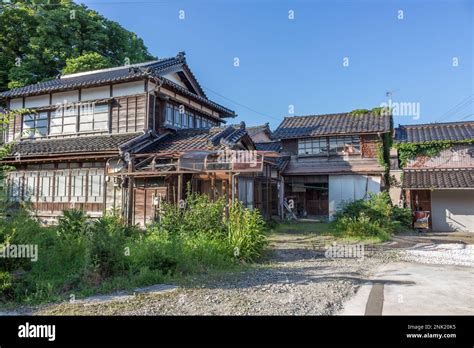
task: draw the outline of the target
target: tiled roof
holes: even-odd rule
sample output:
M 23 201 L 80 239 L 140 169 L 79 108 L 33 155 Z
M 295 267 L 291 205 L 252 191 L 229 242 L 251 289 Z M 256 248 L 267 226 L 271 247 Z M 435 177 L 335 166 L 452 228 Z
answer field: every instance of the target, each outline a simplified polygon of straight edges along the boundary
M 247 130 L 250 136 L 252 136 L 262 132 L 268 132 L 271 134 L 268 124 L 268 123 L 264 125 L 253 126 L 247 127 Z
M 418 143 L 433 141 L 459 141 L 469 139 L 474 139 L 474 121 L 468 121 L 464 122 L 436 123 L 429 124 L 409 125 L 400 125 L 395 132 L 395 138 L 396 142 L 403 143 L 407 142 Z
M 243 128 L 236 129 L 230 126 L 224 128 L 220 127 L 215 127 L 207 129 L 186 129 L 178 130 L 162 137 L 163 138 L 140 151 L 142 153 L 170 152 L 177 151 L 206 150 L 217 150 L 224 149 L 227 147 L 231 147 L 248 133 Z
M 262 132 L 267 132 L 270 136 L 272 133 L 270 129 L 268 123 L 264 123 L 266 124 L 254 126 L 250 126 L 246 127 L 248 134 L 252 137 Z
M 282 148 L 282 145 L 280 141 L 273 141 L 269 142 L 263 142 L 255 143 L 256 149 L 260 151 L 271 151 L 280 152 Z
M 42 156 L 56 154 L 91 152 L 101 153 L 99 152 L 119 151 L 119 146 L 128 142 L 135 138 L 140 137 L 144 133 L 130 133 L 126 134 L 120 134 L 93 136 L 84 136 L 58 139 L 36 140 L 27 140 L 21 141 L 13 145 L 11 153 L 15 157 L 18 153 L 21 157 Z
M 176 57 L 171 57 L 141 64 L 137 64 L 125 67 L 98 70 L 97 72 L 91 72 L 66 75 L 62 77 L 51 80 L 13 89 L 0 93 L 0 97 L 10 97 L 25 96 L 34 94 L 38 94 L 80 87 L 87 87 L 114 82 L 120 82 L 139 79 L 148 76 L 147 69 L 154 69 L 158 72 L 162 71 L 176 65 L 182 64 L 182 60 Z
M 278 157 L 265 157 L 265 160 L 268 162 L 272 163 L 279 171 L 283 171 L 286 167 L 288 164 L 290 160 L 290 156 L 280 156 Z
M 269 132 L 267 133 L 271 135 L 271 131 L 268 123 L 266 123 L 262 125 L 250 126 L 246 126 L 247 133 L 248 133 L 250 137 L 254 137 L 253 136 L 262 132 Z M 241 124 L 231 124 L 230 126 L 234 127 L 235 128 L 240 128 L 241 126 Z
M 402 187 L 415 189 L 416 188 L 426 189 L 437 188 L 474 188 L 474 169 L 444 169 L 442 170 L 408 170 L 403 172 L 403 180 Z
M 202 96 L 194 93 L 162 76 L 177 66 L 182 66 L 194 77 L 186 64 L 184 53 L 180 53 L 175 57 L 165 58 L 154 61 L 122 67 L 106 69 L 82 73 L 68 75 L 55 79 L 5 91 L 0 93 L 0 98 L 13 98 L 21 96 L 35 95 L 68 90 L 76 88 L 81 88 L 98 86 L 110 83 L 114 83 L 132 81 L 152 77 L 162 78 L 164 84 L 172 87 L 177 90 L 217 109 L 223 113 L 231 117 L 235 116 L 235 112 L 210 100 L 209 101 L 198 82 L 197 87 Z
M 391 116 L 382 116 L 371 113 L 356 115 L 349 113 L 341 113 L 337 114 L 316 115 L 304 116 L 300 116 L 286 117 L 272 135 L 274 139 L 284 139 L 319 136 L 342 134 L 358 134 L 365 133 L 390 132 Z

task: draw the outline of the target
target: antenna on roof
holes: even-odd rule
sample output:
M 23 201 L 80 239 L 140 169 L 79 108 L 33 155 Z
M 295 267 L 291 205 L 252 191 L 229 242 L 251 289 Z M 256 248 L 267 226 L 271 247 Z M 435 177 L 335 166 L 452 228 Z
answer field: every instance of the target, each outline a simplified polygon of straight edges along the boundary
M 391 106 L 393 94 L 399 90 L 394 90 L 392 91 L 387 91 L 386 93 L 386 97 L 388 97 L 389 106 L 390 104 Z

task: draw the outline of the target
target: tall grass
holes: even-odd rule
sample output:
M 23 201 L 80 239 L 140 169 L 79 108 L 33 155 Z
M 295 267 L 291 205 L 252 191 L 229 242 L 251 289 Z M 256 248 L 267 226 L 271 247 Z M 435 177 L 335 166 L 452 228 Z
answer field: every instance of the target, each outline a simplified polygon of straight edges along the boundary
M 11 244 L 37 244 L 39 249 L 38 262 L 32 262 L 26 259 L 12 259 L 0 258 L 0 302 L 11 301 L 25 303 L 37 303 L 68 298 L 72 293 L 76 296 L 103 291 L 110 291 L 129 287 L 142 286 L 168 281 L 191 274 L 204 273 L 218 269 L 229 269 L 242 262 L 250 262 L 259 259 L 265 245 L 264 223 L 258 211 L 250 211 L 235 201 L 226 217 L 226 204 L 222 199 L 213 202 L 205 195 L 190 194 L 183 208 L 168 204 L 164 205 L 160 220 L 142 230 L 134 226 L 128 226 L 117 216 L 107 215 L 91 221 L 81 210 L 66 210 L 56 226 L 44 228 L 24 211 L 7 219 L 0 220 L 0 245 Z

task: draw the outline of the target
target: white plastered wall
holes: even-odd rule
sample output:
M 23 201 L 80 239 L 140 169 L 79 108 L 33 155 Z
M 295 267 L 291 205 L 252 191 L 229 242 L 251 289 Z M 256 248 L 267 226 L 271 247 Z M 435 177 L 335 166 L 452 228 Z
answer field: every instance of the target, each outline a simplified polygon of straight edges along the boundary
M 470 232 L 474 232 L 474 189 L 460 189 L 458 190 L 433 190 L 431 193 L 431 209 L 432 227 L 434 231 L 441 232 L 457 231 Z
M 381 176 L 357 175 L 329 175 L 329 216 L 332 217 L 340 209 L 344 202 L 367 198 L 369 193 L 380 193 Z

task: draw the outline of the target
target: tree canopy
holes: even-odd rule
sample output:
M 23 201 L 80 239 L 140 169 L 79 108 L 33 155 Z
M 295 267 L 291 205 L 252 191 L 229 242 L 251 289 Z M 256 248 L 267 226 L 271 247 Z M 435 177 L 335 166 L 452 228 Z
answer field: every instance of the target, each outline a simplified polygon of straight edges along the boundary
M 9 4 L 3 1 L 0 5 L 0 90 L 18 87 L 50 79 L 60 74 L 71 73 L 135 63 L 155 59 L 148 51 L 142 40 L 136 34 L 125 29 L 117 23 L 109 20 L 84 5 L 79 5 L 69 0 L 42 0 L 16 1 L 12 0 Z
M 91 70 L 95 69 L 99 69 L 106 68 L 110 66 L 110 60 L 103 56 L 95 52 L 87 53 L 80 56 L 66 59 L 66 66 L 62 69 L 62 74 L 68 74 L 82 72 Z

